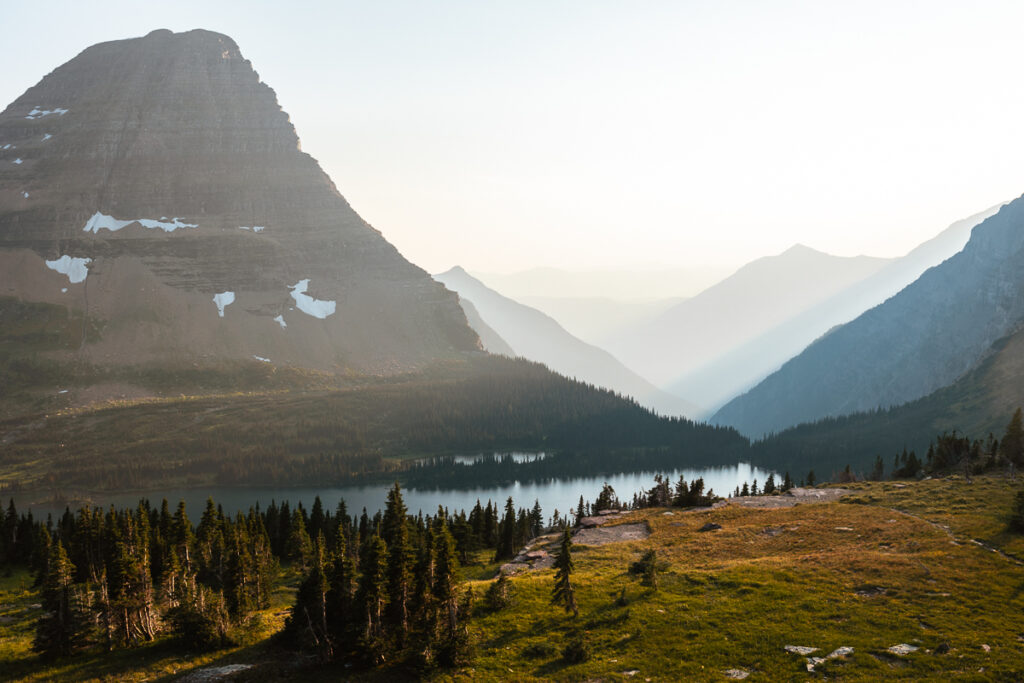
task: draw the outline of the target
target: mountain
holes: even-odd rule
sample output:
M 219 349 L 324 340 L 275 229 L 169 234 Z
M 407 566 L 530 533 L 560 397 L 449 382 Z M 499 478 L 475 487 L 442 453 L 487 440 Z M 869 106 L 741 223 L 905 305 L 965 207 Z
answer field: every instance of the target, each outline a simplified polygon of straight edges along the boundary
M 571 334 L 589 343 L 600 346 L 607 340 L 621 334 L 626 330 L 645 323 L 685 299 L 678 297 L 651 300 L 641 299 L 624 300 L 602 297 L 523 296 L 511 298 L 553 317 Z
M 1024 318 L 1024 200 L 1016 199 L 974 228 L 965 249 L 929 270 L 895 296 L 828 333 L 744 395 L 733 400 L 715 414 L 713 421 L 734 426 L 747 435 L 761 435 L 803 422 L 905 403 L 949 385 L 974 366 L 997 340 L 1009 334 Z
M 511 273 L 491 273 L 472 271 L 471 275 L 499 293 L 521 302 L 530 297 L 551 297 L 575 299 L 612 299 L 618 301 L 652 301 L 664 299 L 690 297 L 719 281 L 730 273 L 731 269 L 720 266 L 703 266 L 681 267 L 654 266 L 646 268 L 612 268 L 572 271 L 547 267 L 542 267 Z
M 536 310 L 505 297 L 488 288 L 459 267 L 433 277 L 449 289 L 458 293 L 461 300 L 470 302 L 482 321 L 501 337 L 519 356 L 546 364 L 551 369 L 568 377 L 610 389 L 633 398 L 639 403 L 665 415 L 684 415 L 695 410 L 692 405 L 681 399 L 661 391 L 637 375 L 604 350 L 585 343 L 566 332 L 555 320 Z
M 837 325 L 848 322 L 867 310 L 891 297 L 918 278 L 925 270 L 940 263 L 962 249 L 969 239 L 972 228 L 998 211 L 1002 203 L 952 224 L 935 237 L 923 243 L 904 256 L 889 263 L 871 275 L 790 318 L 672 383 L 666 388 L 673 393 L 701 398 L 703 404 L 714 412 L 729 400 L 748 390 L 799 353 L 813 341 Z
M 813 469 L 823 478 L 842 471 L 846 465 L 863 474 L 870 471 L 875 458 L 881 454 L 888 473 L 893 455 L 905 448 L 914 451 L 922 460 L 928 447 L 940 434 L 953 432 L 971 439 L 985 440 L 990 433 L 1000 439 L 1016 408 L 1024 405 L 1024 328 L 1018 327 L 1008 335 L 996 341 L 983 355 L 976 365 L 950 385 L 939 389 L 926 396 L 887 410 L 870 411 L 828 418 L 790 428 L 753 444 L 751 452 L 752 461 L 762 467 L 802 474 Z
M 772 328 L 876 272 L 889 262 L 883 259 L 865 257 L 841 258 L 798 245 L 778 255 L 759 259 L 741 268 L 731 276 L 697 295 L 674 306 L 646 324 L 640 325 L 607 342 L 607 348 L 641 375 L 659 386 L 667 386 Z M 687 394 L 687 398 L 703 406 L 718 398 L 713 392 Z
M 60 306 L 86 319 L 89 332 L 75 348 L 52 352 L 52 357 L 100 366 L 153 365 L 163 367 L 252 360 L 338 372 L 394 374 L 480 348 L 456 297 L 407 260 L 352 209 L 313 157 L 303 152 L 289 118 L 230 37 L 199 29 L 180 34 L 160 29 L 143 37 L 94 45 L 48 75 L 0 113 L 0 294 L 6 301 Z
M 485 350 L 492 354 L 506 356 L 513 359 L 518 356 L 509 344 L 483 320 L 476 308 L 469 299 L 460 298 L 460 303 L 466 315 L 468 323 L 479 336 L 482 345 Z

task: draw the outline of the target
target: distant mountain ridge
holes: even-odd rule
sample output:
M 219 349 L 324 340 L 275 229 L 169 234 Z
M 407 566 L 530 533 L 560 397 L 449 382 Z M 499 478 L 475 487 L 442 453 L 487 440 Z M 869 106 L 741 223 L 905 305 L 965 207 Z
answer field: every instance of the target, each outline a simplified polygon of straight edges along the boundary
M 645 324 L 639 325 L 608 341 L 607 348 L 625 363 L 658 386 L 674 386 L 677 381 L 777 325 L 878 271 L 887 264 L 888 260 L 861 256 L 848 258 L 832 256 L 801 245 L 797 245 L 778 255 L 762 258 L 744 266 L 729 277 L 692 298 L 681 302 Z M 719 388 L 703 391 L 675 391 L 702 406 L 711 405 L 720 398 Z
M 685 415 L 694 413 L 694 406 L 679 398 L 662 391 L 637 375 L 606 351 L 581 341 L 568 333 L 552 318 L 536 310 L 505 297 L 488 288 L 460 267 L 456 267 L 446 272 L 435 275 L 435 279 L 457 293 L 463 302 L 468 301 L 480 320 L 519 356 L 545 364 L 552 370 L 566 376 L 613 390 L 633 398 L 639 403 L 665 415 Z M 485 331 L 478 330 L 486 345 L 488 337 Z M 488 345 L 488 350 L 500 353 L 494 345 Z M 469 314 L 471 324 L 475 322 L 475 315 Z
M 915 248 L 902 257 L 893 260 L 871 275 L 855 283 L 740 346 L 720 356 L 710 363 L 680 378 L 666 387 L 671 393 L 703 397 L 706 405 L 714 413 L 727 401 L 748 390 L 802 351 L 812 342 L 836 326 L 850 321 L 865 311 L 889 298 L 917 279 L 923 272 L 960 251 L 968 241 L 972 228 L 996 213 L 1003 204 L 999 204 L 952 224 L 936 236 Z
M 748 435 L 758 436 L 804 422 L 909 402 L 948 385 L 972 368 L 996 341 L 1010 333 L 1024 318 L 1024 200 L 1017 198 L 975 227 L 964 249 L 926 272 L 895 296 L 823 336 L 750 391 L 727 404 L 712 417 L 716 423 L 731 425 Z

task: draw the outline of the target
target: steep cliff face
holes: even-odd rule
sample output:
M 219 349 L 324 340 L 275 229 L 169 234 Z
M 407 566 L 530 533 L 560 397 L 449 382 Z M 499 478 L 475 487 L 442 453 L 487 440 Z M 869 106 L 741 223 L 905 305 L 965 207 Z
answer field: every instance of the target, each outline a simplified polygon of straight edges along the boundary
M 0 113 L 0 296 L 62 304 L 85 312 L 99 324 L 100 337 L 77 352 L 91 362 L 112 363 L 259 357 L 275 363 L 360 372 L 400 371 L 479 347 L 455 296 L 409 262 L 351 208 L 313 158 L 299 150 L 298 136 L 274 96 L 228 36 L 199 30 L 178 34 L 158 30 L 144 37 L 95 45 L 51 73 Z
M 962 251 L 927 272 L 895 296 L 821 338 L 750 391 L 725 405 L 712 421 L 733 426 L 749 436 L 757 436 L 803 422 L 877 408 L 895 406 L 926 395 L 951 383 L 975 366 L 996 340 L 1005 337 L 1024 320 L 1024 197 L 1011 202 L 973 229 L 970 239 Z

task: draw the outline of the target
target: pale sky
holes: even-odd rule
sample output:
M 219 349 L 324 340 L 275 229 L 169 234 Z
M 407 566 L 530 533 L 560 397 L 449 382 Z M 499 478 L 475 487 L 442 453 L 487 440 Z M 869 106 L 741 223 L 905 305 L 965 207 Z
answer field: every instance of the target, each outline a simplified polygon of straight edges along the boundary
M 183 0 L 161 3 L 106 0 L 29 2 L 0 0 L 0 106 L 5 106 L 54 68 L 95 42 L 142 35 L 156 28 L 215 30 L 232 36 L 293 118 L 305 151 L 315 156 L 356 210 L 414 262 L 434 273 L 458 264 L 474 271 L 506 272 L 540 266 L 580 269 L 632 267 L 639 264 L 735 266 L 801 243 L 838 255 L 900 256 L 953 221 L 1024 193 L 1023 2 L 900 0 L 846 2 L 753 0 L 436 2 L 259 1 Z

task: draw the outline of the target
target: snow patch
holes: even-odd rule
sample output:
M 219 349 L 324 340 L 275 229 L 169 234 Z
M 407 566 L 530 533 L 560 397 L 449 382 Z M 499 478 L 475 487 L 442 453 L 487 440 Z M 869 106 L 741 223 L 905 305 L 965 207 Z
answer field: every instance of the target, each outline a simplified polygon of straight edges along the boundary
M 68 391 L 67 389 L 63 389 L 56 392 L 59 394 L 64 394 L 68 393 Z
M 91 258 L 72 257 L 68 255 L 64 255 L 55 260 L 48 260 L 45 262 L 48 268 L 68 276 L 70 283 L 79 283 L 85 281 L 88 275 L 87 264 L 91 262 Z
M 231 304 L 235 301 L 235 294 L 231 291 L 225 291 L 214 295 L 213 301 L 217 307 L 219 317 L 224 317 L 224 311 L 225 307 Z
M 260 361 L 268 363 L 272 361 L 268 358 L 262 357 L 257 355 L 253 355 L 253 358 Z
M 9 143 L 7 143 L 1 148 L 0 149 L 6 150 L 15 148 Z
M 29 194 L 27 191 L 23 191 L 22 193 L 24 198 L 26 199 L 29 198 Z
M 265 226 L 240 226 L 239 229 L 253 232 L 258 233 L 262 232 L 265 228 Z
M 332 301 L 318 300 L 306 294 L 311 279 L 303 279 L 291 288 L 291 295 L 300 311 L 317 318 L 323 319 L 335 313 L 336 307 L 336 302 Z
M 23 163 L 23 160 L 20 158 L 16 158 L 13 162 L 14 164 L 19 165 Z
M 279 323 L 282 329 L 283 329 L 287 327 L 287 325 L 283 317 L 283 315 L 277 315 L 273 320 L 278 323 Z
M 199 224 L 193 224 L 183 223 L 180 218 L 174 217 L 168 223 L 165 219 L 160 221 L 151 219 L 137 219 L 137 222 L 147 228 L 152 229 L 158 228 L 168 232 L 172 232 L 177 229 L 182 228 L 197 228 Z
M 51 134 L 47 133 L 42 137 L 41 141 L 45 142 L 53 137 Z
M 146 228 L 153 229 L 159 228 L 168 233 L 180 228 L 198 228 L 197 224 L 184 223 L 176 217 L 167 222 L 166 217 L 162 220 L 146 219 L 138 219 L 118 220 L 111 216 L 96 212 L 88 221 L 83 230 L 97 234 L 102 228 L 114 232 L 136 222 Z
M 249 227 L 244 226 L 240 226 L 239 229 L 248 231 L 252 229 Z
M 67 293 L 68 289 L 68 288 L 65 287 L 61 289 L 62 294 L 63 293 Z
M 42 118 L 49 115 L 56 114 L 62 116 L 70 110 L 60 108 L 56 108 L 52 110 L 42 110 L 37 106 L 24 118 L 34 120 Z

